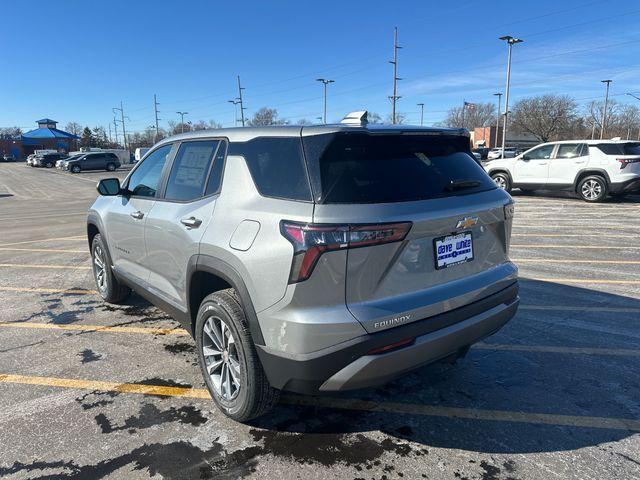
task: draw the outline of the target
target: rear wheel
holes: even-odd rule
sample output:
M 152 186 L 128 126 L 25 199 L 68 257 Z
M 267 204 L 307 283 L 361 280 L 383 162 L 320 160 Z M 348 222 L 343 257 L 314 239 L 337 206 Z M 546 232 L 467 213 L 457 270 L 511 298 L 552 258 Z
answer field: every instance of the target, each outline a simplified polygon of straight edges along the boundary
M 46 168 L 52 168 L 54 166 L 53 163 L 46 163 Z
M 93 239 L 91 251 L 92 259 L 92 268 L 98 292 L 106 302 L 113 303 L 119 303 L 128 297 L 131 291 L 128 287 L 120 284 L 113 274 L 108 259 L 105 246 L 100 234 L 96 234 Z
M 81 169 L 81 167 L 77 165 L 75 165 L 71 167 L 71 172 L 74 173 L 80 173 Z
M 206 385 L 215 403 L 224 414 L 237 421 L 244 422 L 262 415 L 272 408 L 277 403 L 280 392 L 270 386 L 259 360 L 248 326 L 244 311 L 233 290 L 229 289 L 213 293 L 204 298 L 197 315 L 195 327 L 195 336 L 198 349 L 198 359 Z
M 491 177 L 494 181 L 497 186 L 505 191 L 510 192 L 512 187 L 511 186 L 511 182 L 509 176 L 505 173 L 500 172 L 498 173 L 491 174 Z
M 591 203 L 600 202 L 606 198 L 608 191 L 606 180 L 602 177 L 598 175 L 584 177 L 578 184 L 577 192 L 583 200 Z
M 106 166 L 106 170 L 111 172 L 116 170 L 116 168 L 115 164 L 111 163 L 108 163 Z

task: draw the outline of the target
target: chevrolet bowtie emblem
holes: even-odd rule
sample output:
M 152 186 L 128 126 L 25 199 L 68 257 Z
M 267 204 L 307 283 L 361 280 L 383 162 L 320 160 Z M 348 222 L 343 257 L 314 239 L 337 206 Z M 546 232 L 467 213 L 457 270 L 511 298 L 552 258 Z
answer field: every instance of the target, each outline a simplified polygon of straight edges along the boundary
M 456 229 L 466 229 L 476 225 L 478 222 L 478 217 L 464 217 L 466 218 L 462 219 L 457 222 Z

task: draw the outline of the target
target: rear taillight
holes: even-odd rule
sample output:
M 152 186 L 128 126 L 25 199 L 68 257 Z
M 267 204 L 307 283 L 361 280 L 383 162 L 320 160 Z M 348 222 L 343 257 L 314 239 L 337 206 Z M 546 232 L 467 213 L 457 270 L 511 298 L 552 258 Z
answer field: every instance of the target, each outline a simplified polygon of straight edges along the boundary
M 619 158 L 615 159 L 622 165 L 620 165 L 620 169 L 625 169 L 628 164 L 640 162 L 640 157 L 635 157 L 637 158 Z
M 364 225 L 307 224 L 285 221 L 281 221 L 281 232 L 284 237 L 291 242 L 294 248 L 294 252 L 289 280 L 289 283 L 296 283 L 308 279 L 312 272 L 319 258 L 324 252 L 382 244 L 400 241 L 404 239 L 411 227 L 411 222 L 387 224 Z

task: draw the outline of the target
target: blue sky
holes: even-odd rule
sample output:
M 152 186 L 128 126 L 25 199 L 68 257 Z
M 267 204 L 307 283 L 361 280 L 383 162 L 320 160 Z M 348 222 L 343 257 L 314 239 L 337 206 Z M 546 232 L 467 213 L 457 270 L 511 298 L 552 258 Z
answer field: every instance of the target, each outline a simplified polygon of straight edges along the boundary
M 88 126 L 105 125 L 112 121 L 112 108 L 123 100 L 130 130 L 142 130 L 153 123 L 153 93 L 158 95 L 161 123 L 178 119 L 177 110 L 189 111 L 188 120 L 215 120 L 228 127 L 234 123 L 234 106 L 226 101 L 236 96 L 236 74 L 241 74 L 248 116 L 263 106 L 273 107 L 293 123 L 303 117 L 313 122 L 322 112 L 322 85 L 314 81 L 319 76 L 336 80 L 329 88 L 329 120 L 338 120 L 348 111 L 366 109 L 386 116 L 390 111 L 392 67 L 387 61 L 392 57 L 393 27 L 398 26 L 401 49 L 399 55 L 399 112 L 405 113 L 410 122 L 419 122 L 418 102 L 425 102 L 425 124 L 441 121 L 449 108 L 465 101 L 477 102 L 494 101 L 492 93 L 504 90 L 506 45 L 496 38 L 505 34 L 521 37 L 526 42 L 513 48 L 512 100 L 541 93 L 569 93 L 582 103 L 602 97 L 604 89 L 599 80 L 613 78 L 611 94 L 618 102 L 639 102 L 623 93 L 640 91 L 640 3 L 632 0 L 556 0 L 518 1 L 459 0 L 455 2 L 404 1 L 391 2 L 333 1 L 244 1 L 240 2 L 86 1 L 10 2 L 3 6 L 3 39 L 0 45 L 0 126 L 36 127 L 34 121 L 44 116 L 58 120 L 62 125 L 71 120 Z

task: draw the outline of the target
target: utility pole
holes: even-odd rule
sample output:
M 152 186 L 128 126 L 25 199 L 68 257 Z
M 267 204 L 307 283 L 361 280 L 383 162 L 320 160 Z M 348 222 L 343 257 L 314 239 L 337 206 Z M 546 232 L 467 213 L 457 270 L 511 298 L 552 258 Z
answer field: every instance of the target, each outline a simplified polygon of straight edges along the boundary
M 498 134 L 500 121 L 501 111 L 501 101 L 502 93 L 498 92 L 499 93 L 494 93 L 493 95 L 498 97 L 497 113 L 496 130 L 495 134 L 494 147 L 497 147 L 498 141 Z
M 239 98 L 238 100 L 237 98 L 233 100 L 228 100 L 228 102 L 234 104 L 234 126 L 237 127 L 238 119 L 238 110 L 237 105 L 240 104 Z
M 120 112 L 121 119 L 120 121 L 122 124 L 123 136 L 123 140 L 124 148 L 128 150 L 126 134 L 125 122 L 125 118 L 123 106 L 123 102 L 121 100 L 120 104 L 120 108 L 115 107 L 112 109 L 114 113 L 116 112 Z M 114 118 L 114 125 L 116 121 Z M 117 127 L 116 129 L 116 136 L 117 134 Z
M 334 83 L 334 80 L 330 80 L 322 78 L 319 78 L 315 80 L 323 83 L 324 87 L 324 106 L 323 123 L 327 125 L 327 85 L 331 83 Z
M 184 116 L 188 114 L 188 112 L 186 112 L 178 111 L 177 114 L 181 116 L 181 133 L 184 133 Z
M 608 101 L 610 84 L 613 80 L 602 80 L 601 83 L 605 83 L 606 85 L 606 90 L 604 107 L 602 117 L 602 122 L 600 134 L 600 139 L 602 140 L 603 139 L 606 127 L 607 113 Z
M 417 106 L 419 106 L 421 108 L 420 125 L 423 126 L 424 114 L 424 103 L 418 103 Z
M 155 93 L 154 95 L 154 102 L 155 122 L 155 133 L 154 142 L 155 144 L 158 140 L 159 134 L 159 123 L 158 112 L 158 108 L 157 108 L 159 104 L 157 101 L 157 97 Z
M 505 102 L 504 121 L 503 126 L 502 147 L 501 158 L 504 159 L 508 120 L 509 108 L 510 79 L 511 69 L 512 48 L 514 44 L 523 43 L 523 40 L 509 36 L 503 36 L 498 38 L 507 42 L 508 46 L 507 77 L 506 78 Z
M 108 132 L 109 132 L 108 134 L 109 142 L 112 143 L 111 126 L 110 122 L 108 125 Z
M 113 120 L 115 136 L 115 143 L 118 144 L 119 142 L 118 138 L 117 121 L 115 116 L 114 114 Z
M 243 97 L 242 93 L 244 89 L 241 85 L 240 77 L 241 76 L 237 75 L 237 79 L 239 95 L 238 98 L 240 106 L 241 120 L 242 125 L 244 128 L 245 124 L 245 119 L 244 114 L 245 108 L 243 104 Z
M 394 55 L 393 60 L 389 61 L 389 63 L 393 64 L 393 95 L 389 97 L 392 102 L 392 124 L 396 124 L 396 101 L 402 97 L 397 95 L 397 81 L 402 79 L 397 76 L 398 56 L 398 49 L 402 48 L 398 43 L 397 39 L 398 37 L 398 28 L 394 26 Z

